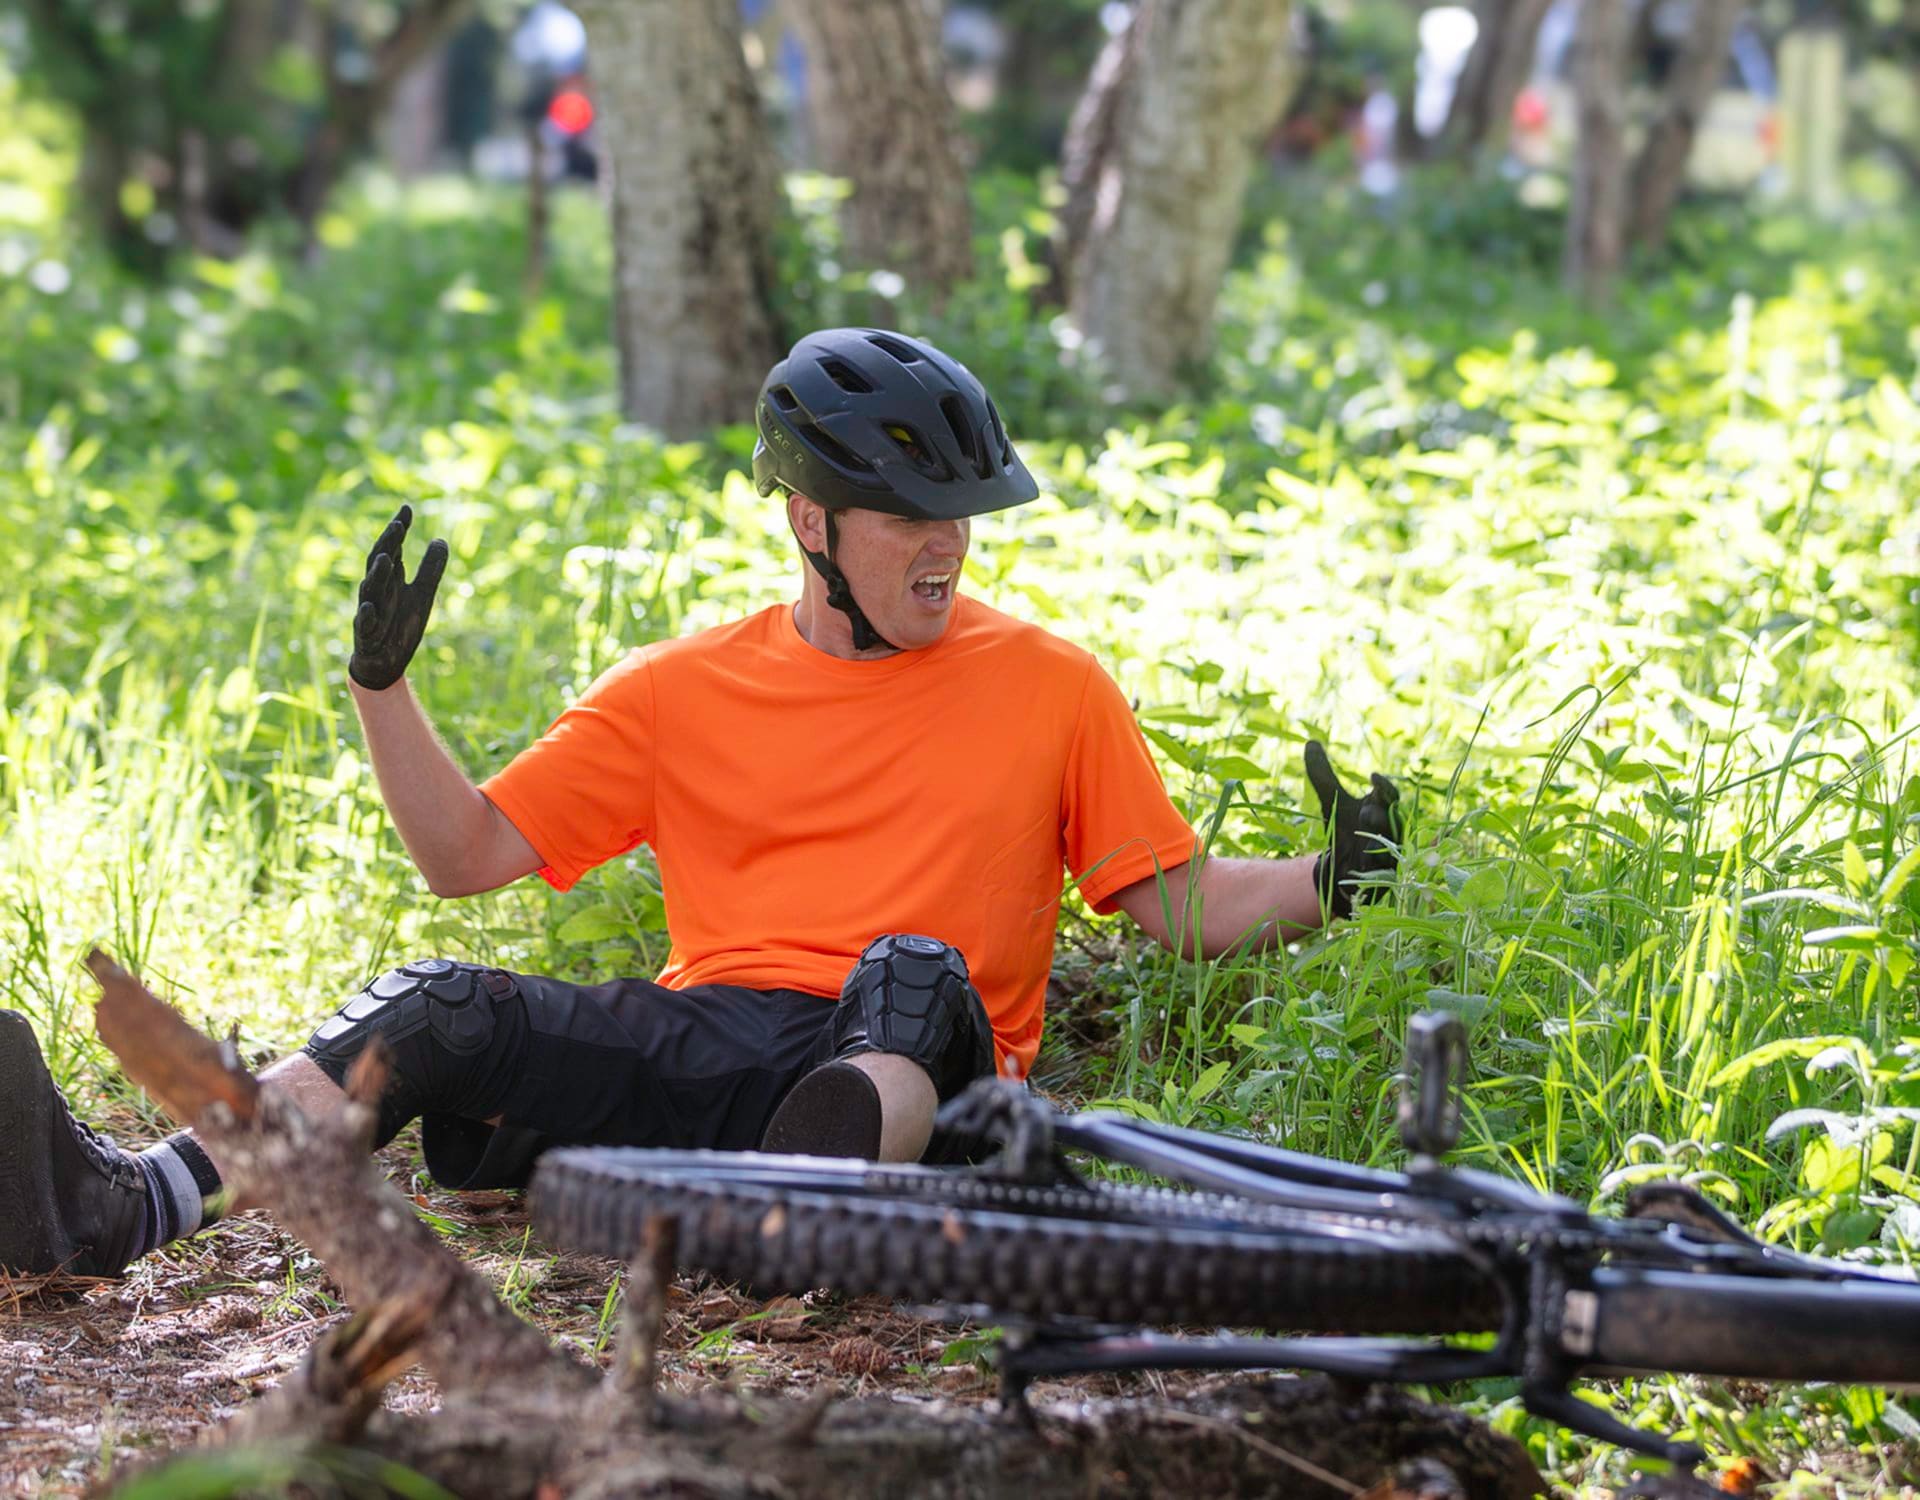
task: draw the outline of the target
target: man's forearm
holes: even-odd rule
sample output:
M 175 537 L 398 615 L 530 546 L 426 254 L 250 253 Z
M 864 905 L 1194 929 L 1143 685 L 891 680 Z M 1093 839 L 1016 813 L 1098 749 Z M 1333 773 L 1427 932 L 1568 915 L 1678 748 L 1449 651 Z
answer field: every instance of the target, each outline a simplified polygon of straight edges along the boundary
M 1174 924 L 1166 934 L 1148 928 L 1167 947 L 1187 957 L 1213 959 L 1231 951 L 1257 952 L 1291 941 L 1323 925 L 1323 909 L 1313 878 L 1314 856 L 1282 859 L 1212 857 L 1203 862 L 1193 893 L 1188 892 L 1192 863 L 1168 872 L 1166 896 Z
M 474 852 L 485 847 L 494 817 L 490 804 L 452 758 L 432 727 L 404 679 L 390 688 L 376 692 L 351 682 L 350 687 L 383 799 L 406 850 L 436 895 L 464 895 L 473 887 L 468 875 Z

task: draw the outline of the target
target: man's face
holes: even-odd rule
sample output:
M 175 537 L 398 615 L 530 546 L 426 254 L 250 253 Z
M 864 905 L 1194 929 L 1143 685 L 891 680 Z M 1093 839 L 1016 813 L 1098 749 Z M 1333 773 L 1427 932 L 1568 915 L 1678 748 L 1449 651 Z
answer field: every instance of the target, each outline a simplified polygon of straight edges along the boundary
M 903 649 L 919 649 L 938 643 L 950 621 L 961 568 L 970 543 L 970 520 L 934 521 L 909 520 L 871 510 L 852 509 L 839 512 L 836 559 L 862 611 L 882 637 Z M 802 541 L 816 550 L 825 549 L 824 513 L 818 533 L 803 521 Z M 803 508 L 817 513 L 819 508 L 809 504 Z

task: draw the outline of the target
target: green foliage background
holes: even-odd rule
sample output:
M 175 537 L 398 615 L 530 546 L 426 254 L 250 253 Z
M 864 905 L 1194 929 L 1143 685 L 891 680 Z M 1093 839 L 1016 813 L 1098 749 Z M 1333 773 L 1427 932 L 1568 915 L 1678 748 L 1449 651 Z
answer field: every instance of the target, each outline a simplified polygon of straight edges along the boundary
M 1187 966 L 1077 912 L 1064 923 L 1059 974 L 1078 996 L 1042 1059 L 1041 1083 L 1167 1118 L 1252 1130 L 1359 1161 L 1387 1159 L 1398 1039 L 1412 1011 L 1442 1005 L 1472 1021 L 1476 1065 L 1466 1157 L 1602 1203 L 1640 1176 L 1683 1173 L 1782 1240 L 1909 1266 L 1920 1243 L 1915 865 L 1920 310 L 1908 222 L 1828 228 L 1704 211 L 1682 222 L 1676 260 L 1639 278 L 1604 316 L 1568 307 L 1555 289 L 1556 229 L 1495 190 L 1432 181 L 1391 217 L 1321 181 L 1274 189 L 1229 287 L 1206 393 L 1170 411 L 1115 408 L 1064 326 L 1029 308 L 1047 209 L 1023 178 L 981 182 L 983 278 L 938 316 L 908 308 L 901 319 L 959 351 L 996 393 L 1048 492 L 1039 504 L 980 524 L 965 586 L 1098 651 L 1138 701 L 1173 785 L 1220 852 L 1281 854 L 1315 847 L 1297 751 L 1318 734 L 1347 769 L 1399 776 L 1417 813 L 1396 899 L 1282 956 Z M 426 894 L 386 823 L 343 688 L 346 627 L 365 548 L 402 499 L 454 555 L 413 686 L 473 775 L 497 767 L 624 649 L 791 596 L 795 565 L 781 520 L 742 478 L 747 429 L 673 446 L 619 424 L 607 328 L 608 247 L 594 202 L 564 199 L 548 295 L 520 302 L 518 202 L 459 184 L 362 184 L 323 228 L 329 253 L 309 269 L 273 252 L 191 265 L 169 286 L 131 284 L 57 230 L 58 158 L 11 156 L 0 256 L 0 547 L 15 583 L 0 599 L 0 1001 L 36 1017 L 60 1073 L 87 1094 L 114 1087 L 91 1038 L 78 954 L 100 941 L 259 1057 L 287 1048 L 374 972 L 429 949 L 560 974 L 648 971 L 666 947 L 656 877 L 645 857 L 614 862 L 562 899 L 535 884 L 452 904 Z M 1622 1409 L 1774 1455 L 1783 1472 L 1816 1447 L 1885 1478 L 1920 1428 L 1880 1392 L 1833 1392 L 1764 1405 L 1699 1381 L 1622 1386 Z M 836 265 L 826 192 L 797 178 L 785 269 L 796 323 L 874 317 L 873 283 Z M 1612 1461 L 1522 1422 L 1492 1388 L 1477 1395 L 1573 1484 L 1601 1481 Z

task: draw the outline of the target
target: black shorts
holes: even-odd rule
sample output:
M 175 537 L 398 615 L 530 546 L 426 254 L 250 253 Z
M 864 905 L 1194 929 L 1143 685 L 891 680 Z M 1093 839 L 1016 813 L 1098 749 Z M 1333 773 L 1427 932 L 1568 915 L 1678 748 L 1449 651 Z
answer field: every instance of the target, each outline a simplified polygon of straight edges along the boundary
M 753 1149 L 773 1112 L 799 1077 L 823 1060 L 837 1000 L 797 991 L 706 985 L 676 991 L 637 977 L 587 986 L 534 975 L 514 974 L 518 997 L 505 999 L 489 1072 L 498 1082 L 495 1099 L 474 1099 L 471 1114 L 426 1113 L 421 1120 L 427 1166 L 436 1180 L 449 1188 L 523 1187 L 537 1155 L 553 1146 L 583 1144 L 681 1148 Z M 502 1122 L 498 1129 L 483 1122 L 497 1114 Z

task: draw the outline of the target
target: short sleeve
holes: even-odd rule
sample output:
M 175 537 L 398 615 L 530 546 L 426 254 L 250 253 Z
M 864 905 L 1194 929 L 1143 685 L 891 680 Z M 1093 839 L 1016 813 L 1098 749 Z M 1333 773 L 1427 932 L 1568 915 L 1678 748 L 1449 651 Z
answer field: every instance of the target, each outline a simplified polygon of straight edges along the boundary
M 1195 855 L 1194 833 L 1166 792 L 1162 777 L 1123 693 L 1096 661 L 1090 660 L 1066 767 L 1063 788 L 1062 825 L 1068 867 L 1078 881 L 1081 895 L 1099 914 L 1118 910 L 1113 894 L 1154 874 L 1189 862 Z
M 539 738 L 479 788 L 528 840 L 544 862 L 539 874 L 558 890 L 567 891 L 587 870 L 650 839 L 653 835 L 656 737 L 655 697 L 651 665 L 643 648 L 608 670 Z

